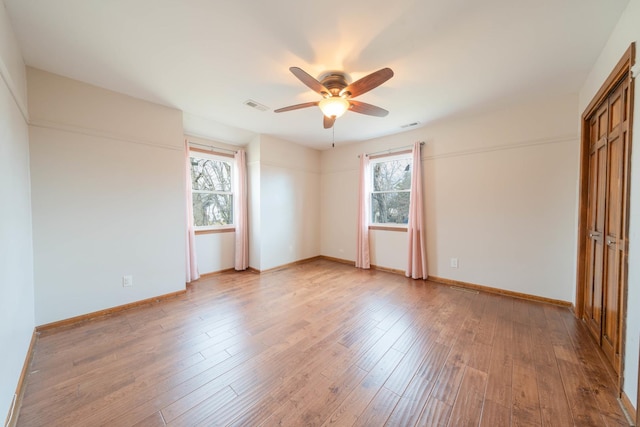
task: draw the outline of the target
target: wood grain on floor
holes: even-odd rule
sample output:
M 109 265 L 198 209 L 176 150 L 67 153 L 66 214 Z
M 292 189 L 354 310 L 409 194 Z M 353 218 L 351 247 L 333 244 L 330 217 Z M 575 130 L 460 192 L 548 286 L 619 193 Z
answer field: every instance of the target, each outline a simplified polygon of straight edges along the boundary
M 193 283 L 183 297 L 138 308 L 75 325 L 42 332 L 38 336 L 18 420 L 18 426 L 210 426 L 221 425 L 248 426 L 383 426 L 623 426 L 628 424 L 618 404 L 615 386 L 601 355 L 582 323 L 566 308 L 489 294 L 462 292 L 443 285 L 413 280 L 381 271 L 365 271 L 324 259 L 265 273 L 227 272 Z

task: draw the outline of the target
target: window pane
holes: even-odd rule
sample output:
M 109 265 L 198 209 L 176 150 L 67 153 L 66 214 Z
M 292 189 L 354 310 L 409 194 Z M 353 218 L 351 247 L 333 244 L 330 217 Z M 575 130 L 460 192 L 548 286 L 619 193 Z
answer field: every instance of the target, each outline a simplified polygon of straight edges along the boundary
M 218 191 L 231 192 L 231 163 L 229 162 L 195 157 L 191 157 L 191 166 L 192 186 L 193 190 Z
M 373 191 L 409 190 L 411 185 L 411 159 L 399 159 L 384 162 L 374 163 L 372 168 L 373 178 Z
M 389 193 L 373 193 L 371 201 L 372 223 L 385 224 L 383 223 L 407 224 L 408 220 L 410 192 L 391 192 Z
M 193 203 L 194 223 L 195 227 L 233 224 L 233 199 L 231 195 L 193 193 Z

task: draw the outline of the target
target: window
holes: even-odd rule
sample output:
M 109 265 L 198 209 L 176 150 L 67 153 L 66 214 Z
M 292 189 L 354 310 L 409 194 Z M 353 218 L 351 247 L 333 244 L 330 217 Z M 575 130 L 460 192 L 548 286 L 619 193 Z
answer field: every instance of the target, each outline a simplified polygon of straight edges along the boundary
M 233 214 L 233 185 L 232 180 L 234 159 L 232 158 L 192 149 L 190 155 L 192 186 L 192 193 L 194 224 L 195 230 L 204 230 L 228 227 L 234 225 Z
M 371 221 L 372 225 L 408 224 L 408 219 L 411 188 L 411 168 L 412 160 L 410 155 L 388 156 L 371 160 L 370 164 L 371 178 Z

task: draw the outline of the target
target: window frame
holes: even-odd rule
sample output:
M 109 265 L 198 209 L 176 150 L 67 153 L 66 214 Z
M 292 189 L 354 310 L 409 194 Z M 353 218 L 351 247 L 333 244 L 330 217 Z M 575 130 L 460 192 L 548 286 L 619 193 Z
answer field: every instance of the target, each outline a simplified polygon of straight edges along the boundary
M 235 187 L 236 173 L 235 156 L 226 153 L 222 153 L 214 151 L 195 148 L 190 146 L 189 149 L 189 158 L 200 158 L 229 163 L 230 167 L 231 191 L 218 191 L 194 190 L 192 185 L 191 192 L 191 198 L 193 206 L 193 194 L 210 194 L 231 195 L 232 223 L 223 225 L 215 225 L 199 226 L 195 225 L 195 213 L 192 205 L 192 212 L 194 223 L 194 230 L 195 234 L 205 234 L 229 232 L 235 231 L 235 222 L 236 218 L 235 205 Z M 190 168 L 193 167 L 190 160 Z M 191 178 L 192 169 L 189 175 Z
M 373 194 L 409 192 L 409 204 L 411 200 L 412 194 L 411 181 L 409 189 L 392 191 L 387 190 L 383 191 L 374 191 L 374 168 L 375 164 L 388 162 L 398 160 L 408 160 L 413 169 L 413 165 L 412 150 L 386 154 L 369 157 L 368 185 L 369 189 L 368 193 L 369 213 L 369 224 L 368 229 L 373 230 L 398 231 L 405 232 L 408 228 L 408 223 L 383 223 L 373 222 Z M 407 218 L 409 214 L 407 211 Z

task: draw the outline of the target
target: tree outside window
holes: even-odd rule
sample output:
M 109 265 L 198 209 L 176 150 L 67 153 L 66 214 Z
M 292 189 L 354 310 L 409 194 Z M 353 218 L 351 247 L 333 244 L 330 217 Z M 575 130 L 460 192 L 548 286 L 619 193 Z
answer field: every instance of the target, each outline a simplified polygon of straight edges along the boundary
M 190 157 L 191 165 L 192 191 L 194 226 L 198 229 L 233 225 L 232 160 L 221 156 L 217 156 L 204 153 L 193 153 Z
M 371 224 L 408 224 L 409 207 L 411 188 L 411 158 L 405 156 L 400 158 L 384 158 L 377 160 L 372 160 L 371 165 L 371 178 L 372 182 L 371 203 Z

